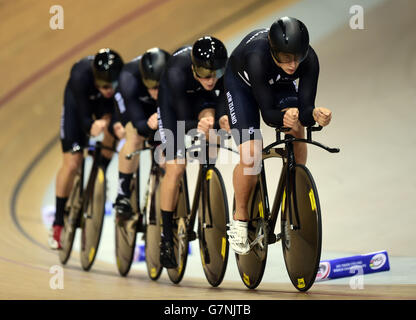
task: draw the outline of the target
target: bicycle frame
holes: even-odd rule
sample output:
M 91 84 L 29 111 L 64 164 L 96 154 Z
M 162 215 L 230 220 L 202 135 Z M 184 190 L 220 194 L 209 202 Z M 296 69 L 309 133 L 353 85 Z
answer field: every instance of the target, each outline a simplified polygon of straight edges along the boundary
M 84 188 L 85 166 L 85 161 L 86 157 L 85 156 L 84 151 L 82 151 L 83 161 L 82 159 L 82 164 L 80 168 L 80 180 L 81 178 L 80 193 L 81 205 L 80 210 L 81 208 L 84 215 L 86 210 L 85 210 L 88 203 L 87 200 L 92 195 L 95 178 L 98 171 L 98 167 L 102 157 L 101 150 L 104 149 L 110 149 L 110 148 L 103 146 L 101 142 L 97 141 L 95 146 L 89 146 L 89 148 L 93 147 L 95 150 L 88 150 L 88 154 L 93 155 L 93 161 L 90 173 L 88 177 L 87 185 Z M 81 147 L 77 144 L 70 152 L 75 153 L 81 150 Z M 82 215 L 81 219 L 84 217 Z
M 85 165 L 85 160 L 86 158 L 84 150 L 78 145 L 74 146 L 71 151 L 72 153 L 81 152 L 82 158 L 82 163 L 75 177 L 78 182 L 75 190 L 73 185 L 72 187 L 70 204 L 67 201 L 66 208 L 69 212 L 68 220 L 65 223 L 65 248 L 61 251 L 59 255 L 61 263 L 65 264 L 68 260 L 70 256 L 76 230 L 78 228 L 84 229 L 86 225 L 87 219 L 91 219 L 93 210 L 89 210 L 88 206 L 93 196 L 97 174 L 104 175 L 98 177 L 104 183 L 106 182 L 100 178 L 105 179 L 103 170 L 100 170 L 101 154 L 101 150 L 104 149 L 115 150 L 102 145 L 98 140 L 95 146 L 88 146 L 94 148 L 94 154 L 90 148 L 89 152 L 93 157 L 93 161 L 91 169 L 89 173 L 88 180 L 84 188 L 84 179 L 86 174 Z M 88 262 L 88 266 L 83 264 L 84 270 L 89 270 L 94 260 L 96 250 L 94 248 L 94 257 Z M 85 249 L 84 237 L 82 237 L 82 250 Z M 77 192 L 75 198 L 73 192 Z
M 280 233 L 275 235 L 273 231 L 275 227 L 280 209 L 283 201 L 290 199 L 292 187 L 291 184 L 296 182 L 293 176 L 293 169 L 296 165 L 293 148 L 293 142 L 303 142 L 317 146 L 331 153 L 339 153 L 339 148 L 331 148 L 312 140 L 312 132 L 322 130 L 321 126 L 315 127 L 307 127 L 307 139 L 301 139 L 288 135 L 285 139 L 281 140 L 281 133 L 288 130 L 276 128 L 276 141 L 263 149 L 262 154 L 262 165 L 260 177 L 261 194 L 265 204 L 263 208 L 266 225 L 265 228 L 267 229 L 265 233 L 268 236 L 266 240 L 269 245 L 280 240 L 283 235 Z M 270 211 L 269 199 L 268 196 L 264 166 L 264 160 L 269 159 L 270 158 L 282 158 L 283 165 L 272 208 Z M 294 210 L 291 210 L 291 201 L 287 201 L 290 215 L 289 217 L 290 225 L 292 230 L 300 229 L 300 222 L 296 205 L 296 200 Z M 284 189 L 283 191 L 284 182 L 286 182 L 286 189 L 288 193 L 285 195 L 285 199 L 283 199 Z M 294 211 L 295 218 L 298 225 L 294 224 L 294 220 L 292 216 L 292 211 Z M 277 148 L 275 147 L 281 144 L 285 144 L 285 148 Z
M 151 209 L 149 205 L 150 199 L 149 200 L 150 191 L 153 190 L 153 185 L 154 181 L 150 178 L 155 175 L 157 171 L 163 170 L 159 165 L 154 158 L 155 147 L 150 144 L 145 140 L 142 148 L 131 153 L 126 155 L 126 159 L 131 160 L 135 156 L 142 153 L 144 151 L 149 150 L 151 153 L 151 165 L 150 169 L 149 182 L 144 189 L 145 193 L 145 202 L 143 206 L 140 205 L 141 200 L 140 195 L 140 163 L 136 171 L 136 186 L 135 190 L 136 194 L 136 204 L 139 214 L 142 214 L 150 218 L 149 222 L 155 223 L 155 220 L 151 220 L 156 218 L 154 217 L 150 217 L 150 213 Z
M 209 148 L 213 147 L 220 148 L 234 152 L 237 152 L 230 148 L 225 147 L 220 144 L 211 144 L 206 141 L 206 149 L 204 163 L 200 165 L 197 178 L 196 187 L 193 198 L 191 210 L 187 210 L 188 225 L 187 226 L 188 240 L 191 241 L 196 239 L 196 235 L 193 231 L 198 209 L 199 199 L 200 201 L 200 194 L 205 200 L 207 196 L 207 190 L 204 189 L 204 184 L 200 182 L 202 182 L 202 180 L 206 175 L 210 168 L 215 167 L 215 164 L 209 162 Z M 209 216 L 208 214 L 209 221 L 205 220 L 207 216 L 205 213 L 206 208 L 203 205 L 202 219 L 201 223 L 202 223 L 204 227 L 212 227 L 211 222 L 212 224 L 211 210 L 209 210 Z M 183 176 L 186 190 L 186 197 L 187 209 L 189 208 L 189 197 L 188 193 L 186 172 L 185 171 Z M 193 145 L 187 150 L 188 152 L 201 147 Z
M 197 176 L 196 189 L 195 188 L 191 209 L 189 206 L 189 196 L 187 184 L 187 176 L 185 171 L 183 175 L 183 179 L 185 191 L 187 212 L 187 220 L 188 218 L 187 229 L 188 241 L 192 241 L 196 239 L 196 235 L 194 231 L 193 231 L 197 213 L 200 197 L 201 196 L 206 197 L 206 192 L 203 187 L 202 180 L 206 175 L 209 168 L 214 166 L 214 164 L 209 164 L 208 153 L 207 151 L 204 164 L 200 164 L 198 174 Z M 206 224 L 205 217 L 205 212 L 204 212 L 202 216 L 204 220 L 202 223 Z M 197 147 L 193 146 L 187 150 L 189 151 L 192 149 L 199 148 Z M 208 142 L 206 146 L 209 146 Z M 203 210 L 205 211 L 204 207 Z
M 180 235 L 178 240 L 182 241 L 185 236 L 187 242 L 189 242 L 197 239 L 197 235 L 194 229 L 201 198 L 206 203 L 210 204 L 208 200 L 209 194 L 209 190 L 206 190 L 204 179 L 209 177 L 209 170 L 215 167 L 215 163 L 209 163 L 209 149 L 214 147 L 226 149 L 235 152 L 235 151 L 230 148 L 225 147 L 220 144 L 209 144 L 201 135 L 197 136 L 199 142 L 200 140 L 202 145 L 196 145 L 193 143 L 191 147 L 187 148 L 186 157 L 191 151 L 198 155 L 202 150 L 205 144 L 205 151 L 203 162 L 199 166 L 197 177 L 196 186 L 192 201 L 192 205 L 190 208 L 186 169 L 182 178 L 180 188 L 183 188 L 179 194 L 183 193 L 182 203 L 178 198 L 178 203 L 181 203 L 186 207 L 176 211 L 180 214 L 176 216 L 176 221 L 178 229 L 186 227 L 186 234 Z M 213 220 L 211 207 L 207 208 L 203 205 L 202 208 L 202 212 L 199 213 L 202 230 L 208 229 L 213 227 Z M 198 234 L 198 238 L 206 249 L 207 244 L 204 231 L 199 233 Z M 211 262 L 208 251 L 206 250 L 202 250 L 203 260 L 206 264 Z

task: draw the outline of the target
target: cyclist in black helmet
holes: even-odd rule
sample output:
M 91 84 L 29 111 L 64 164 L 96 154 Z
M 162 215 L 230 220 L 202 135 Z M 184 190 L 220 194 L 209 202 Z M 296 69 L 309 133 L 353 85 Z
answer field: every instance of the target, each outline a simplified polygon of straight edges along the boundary
M 331 112 L 328 108 L 315 107 L 315 101 L 319 72 L 319 65 L 318 58 L 314 50 L 309 44 L 309 35 L 306 26 L 296 18 L 284 17 L 275 21 L 269 29 L 256 30 L 248 34 L 231 54 L 224 77 L 224 83 L 228 105 L 228 113 L 234 139 L 240 150 L 240 163 L 234 168 L 233 179 L 236 208 L 231 226 L 228 232 L 230 245 L 238 254 L 246 254 L 250 251 L 247 237 L 248 211 L 247 205 L 250 193 L 256 183 L 262 148 L 262 137 L 259 131 L 260 125 L 260 112 L 266 125 L 291 128 L 288 134 L 300 138 L 304 138 L 305 132 L 304 127 L 312 125 L 316 122 L 322 126 L 328 125 L 331 119 Z M 307 156 L 306 143 L 294 143 L 295 158 L 297 163 L 305 164 Z
M 75 174 L 82 163 L 82 149 L 88 143 L 88 136 L 97 136 L 104 132 L 103 145 L 112 146 L 115 140 L 114 134 L 122 135 L 123 129 L 120 122 L 111 120 L 115 110 L 114 95 L 118 81 L 118 77 L 123 66 L 123 61 L 119 54 L 113 50 L 107 48 L 101 50 L 94 56 L 85 57 L 73 65 L 70 76 L 65 88 L 63 107 L 60 124 L 60 135 L 63 154 L 63 161 L 56 178 L 56 209 L 55 218 L 49 236 L 49 244 L 52 249 L 61 249 L 60 238 L 64 222 L 65 204 L 69 195 Z M 103 150 L 103 165 L 106 169 L 112 157 L 112 152 Z M 74 153 L 70 152 L 76 145 L 82 148 Z
M 161 264 L 167 268 L 175 268 L 177 264 L 173 250 L 172 215 L 175 209 L 176 202 L 175 198 L 179 187 L 178 183 L 185 169 L 186 165 L 183 160 L 185 156 L 184 142 L 184 135 L 176 130 L 179 121 L 184 121 L 185 131 L 196 128 L 207 135 L 209 129 L 221 127 L 228 131 L 228 125 L 225 107 L 225 99 L 222 79 L 228 57 L 226 48 L 221 41 L 213 37 L 206 36 L 197 40 L 193 45 L 182 48 L 173 54 L 161 78 L 158 103 L 160 116 L 159 131 L 161 140 L 166 149 L 166 172 L 161 185 L 161 209 L 163 225 L 161 248 Z
M 136 172 L 139 161 L 138 156 L 128 161 L 124 156 L 141 148 L 146 137 L 152 140 L 155 132 L 158 127 L 157 116 L 157 100 L 159 83 L 161 75 L 170 57 L 168 52 L 159 48 L 153 48 L 148 50 L 142 55 L 134 59 L 125 65 L 120 75 L 119 86 L 119 91 L 115 96 L 121 116 L 121 121 L 126 130 L 126 140 L 119 154 L 119 183 L 118 194 L 114 205 L 117 219 L 129 219 L 132 214 L 132 209 L 130 201 L 131 192 L 130 185 L 134 172 Z

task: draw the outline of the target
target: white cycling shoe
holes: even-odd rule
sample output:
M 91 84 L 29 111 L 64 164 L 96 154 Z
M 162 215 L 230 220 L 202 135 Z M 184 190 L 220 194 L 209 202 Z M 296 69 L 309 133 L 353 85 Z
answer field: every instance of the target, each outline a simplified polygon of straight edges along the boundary
M 248 238 L 248 221 L 237 221 L 233 220 L 229 225 L 230 229 L 227 231 L 228 239 L 231 247 L 237 254 L 241 255 L 245 255 L 249 254 L 250 250 L 250 244 Z

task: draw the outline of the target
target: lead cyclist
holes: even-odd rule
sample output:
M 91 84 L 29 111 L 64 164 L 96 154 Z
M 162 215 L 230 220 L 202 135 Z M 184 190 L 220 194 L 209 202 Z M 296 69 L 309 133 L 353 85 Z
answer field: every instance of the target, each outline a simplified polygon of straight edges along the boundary
M 271 27 L 252 31 L 245 37 L 231 54 L 224 76 L 224 83 L 228 107 L 229 121 L 234 139 L 239 148 L 240 154 L 240 161 L 236 166 L 233 173 L 233 181 L 235 197 L 235 210 L 228 234 L 230 245 L 235 252 L 243 255 L 249 253 L 250 249 L 247 233 L 249 215 L 247 206 L 250 194 L 257 181 L 258 166 L 261 162 L 262 144 L 262 138 L 260 132 L 260 112 L 266 125 L 291 128 L 287 133 L 297 138 L 305 138 L 305 127 L 317 123 L 323 127 L 330 123 L 332 115 L 331 110 L 321 107 L 315 107 L 315 101 L 319 72 L 319 60 L 314 50 L 309 44 L 309 34 L 307 28 L 300 20 L 290 17 L 282 17 L 273 23 Z M 295 161 L 300 164 L 306 164 L 307 156 L 307 147 L 305 143 L 294 142 Z

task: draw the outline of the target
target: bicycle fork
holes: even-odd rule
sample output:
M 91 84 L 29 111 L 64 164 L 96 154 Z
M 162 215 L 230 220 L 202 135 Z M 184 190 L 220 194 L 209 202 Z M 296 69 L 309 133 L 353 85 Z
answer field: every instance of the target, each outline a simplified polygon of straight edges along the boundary
M 280 207 L 282 216 L 285 210 L 288 212 L 288 220 L 291 231 L 300 229 L 300 221 L 298 211 L 296 195 L 296 181 L 295 170 L 296 164 L 293 149 L 293 143 L 287 143 L 287 158 L 284 162 L 285 167 L 285 176 L 284 178 L 285 184 L 281 185 L 278 190 L 279 198 L 277 203 Z M 275 225 L 277 218 L 277 214 L 274 206 L 272 218 L 269 214 L 270 219 L 264 219 L 264 234 L 267 235 L 267 244 L 272 244 L 282 240 L 287 232 L 286 228 L 276 235 L 270 227 Z M 269 213 L 268 207 L 266 205 L 267 213 Z M 267 194 L 262 197 L 267 199 Z M 293 196 L 293 206 L 291 200 Z M 263 174 L 262 178 L 266 179 Z
M 285 197 L 286 202 L 285 206 L 289 213 L 289 221 L 291 230 L 299 230 L 301 226 L 300 225 L 300 221 L 298 211 L 296 193 L 296 173 L 295 169 L 296 165 L 293 148 L 293 143 L 287 143 L 288 154 L 286 178 L 286 199 Z M 297 224 L 295 224 L 293 218 L 292 214 L 294 210 L 294 213 Z M 292 206 L 292 195 L 293 197 L 293 209 Z

